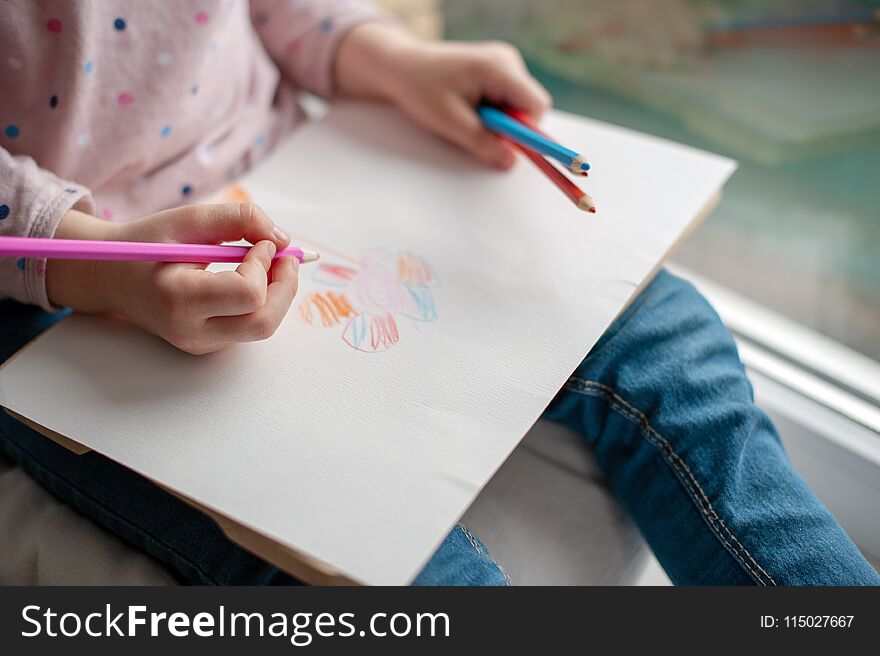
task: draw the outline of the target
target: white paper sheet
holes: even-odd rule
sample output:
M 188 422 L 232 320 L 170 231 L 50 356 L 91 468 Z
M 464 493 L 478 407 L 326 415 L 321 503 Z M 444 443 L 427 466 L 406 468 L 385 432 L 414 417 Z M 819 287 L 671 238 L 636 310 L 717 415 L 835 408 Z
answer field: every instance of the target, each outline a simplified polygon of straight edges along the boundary
M 596 216 L 579 211 L 526 160 L 506 175 L 491 171 L 421 131 L 392 110 L 367 105 L 343 105 L 290 139 L 242 183 L 299 244 L 322 251 L 324 267 L 302 266 L 300 291 L 293 309 L 273 339 L 202 357 L 191 357 L 121 322 L 75 315 L 35 342 L 0 372 L 1 404 L 367 584 L 402 584 L 412 580 L 453 525 L 633 293 L 736 167 L 727 159 L 606 124 L 556 112 L 548 117 L 544 127 L 559 140 L 585 152 L 594 169 L 583 183 L 600 207 Z M 373 313 L 360 323 L 350 323 L 353 310 Z

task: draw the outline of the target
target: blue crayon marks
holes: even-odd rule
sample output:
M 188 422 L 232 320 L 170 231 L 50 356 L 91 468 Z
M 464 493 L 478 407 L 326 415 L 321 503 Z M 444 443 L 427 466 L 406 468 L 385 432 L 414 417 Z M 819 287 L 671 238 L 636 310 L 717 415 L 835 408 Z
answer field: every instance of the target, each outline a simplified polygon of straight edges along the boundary
M 413 302 L 412 307 L 402 310 L 401 314 L 409 318 L 421 321 L 435 321 L 437 318 L 437 312 L 431 289 L 423 286 L 409 287 L 404 286 Z

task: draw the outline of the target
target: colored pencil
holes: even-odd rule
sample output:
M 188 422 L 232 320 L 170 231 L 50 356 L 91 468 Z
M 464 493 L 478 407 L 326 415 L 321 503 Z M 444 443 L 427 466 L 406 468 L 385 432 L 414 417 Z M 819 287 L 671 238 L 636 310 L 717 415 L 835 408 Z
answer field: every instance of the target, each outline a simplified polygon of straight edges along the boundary
M 592 197 L 564 175 L 551 163 L 534 151 L 515 142 L 508 140 L 528 158 L 581 209 L 592 213 L 596 213 L 596 207 Z M 549 139 L 553 138 L 541 130 L 531 116 L 519 110 L 506 107 L 503 111 Z M 588 171 L 581 171 L 581 175 L 588 176 Z
M 520 110 L 505 107 L 503 111 L 512 117 L 520 121 L 530 128 L 548 139 L 555 141 L 553 137 L 541 130 L 533 118 L 528 114 Z M 589 175 L 588 170 L 582 170 L 577 173 L 585 177 Z
M 515 142 L 508 140 L 527 157 L 561 190 L 571 199 L 578 208 L 591 213 L 596 213 L 596 207 L 593 199 L 547 160 L 536 152 Z
M 201 263 L 226 262 L 241 262 L 248 251 L 249 246 L 167 243 L 54 239 L 0 236 L 0 256 L 87 260 L 116 260 Z M 290 247 L 276 253 L 274 259 L 292 255 L 302 264 L 320 259 L 318 253 L 295 247 Z
M 501 110 L 487 105 L 480 105 L 476 110 L 486 128 L 522 145 L 530 148 L 559 161 L 574 173 L 580 173 L 591 168 L 582 155 L 557 143 L 510 116 Z

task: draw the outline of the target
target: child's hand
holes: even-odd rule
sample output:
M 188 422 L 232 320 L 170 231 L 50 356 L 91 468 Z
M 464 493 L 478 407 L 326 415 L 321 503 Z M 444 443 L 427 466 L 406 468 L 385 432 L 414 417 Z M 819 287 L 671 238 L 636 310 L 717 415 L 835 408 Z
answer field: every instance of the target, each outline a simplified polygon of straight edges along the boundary
M 47 269 L 47 287 L 51 302 L 90 312 L 117 313 L 190 354 L 202 354 L 218 350 L 233 343 L 266 339 L 274 333 L 288 310 L 297 290 L 298 262 L 290 256 L 272 262 L 275 251 L 289 245 L 289 237 L 275 226 L 262 209 L 250 203 L 220 205 L 192 205 L 161 212 L 127 224 L 109 224 L 76 211 L 67 212 L 55 234 L 59 238 L 101 239 L 125 241 L 203 243 L 217 243 L 245 239 L 254 245 L 235 271 L 207 272 L 204 264 L 99 261 L 94 262 L 51 260 Z
M 336 64 L 336 81 L 341 93 L 352 96 L 384 98 L 394 102 L 422 126 L 461 147 L 491 165 L 504 169 L 511 167 L 515 160 L 514 151 L 509 144 L 483 127 L 475 111 L 476 105 L 482 101 L 515 107 L 537 117 L 551 106 L 551 96 L 529 73 L 518 51 L 507 43 L 421 42 L 409 37 L 402 30 L 379 24 L 365 24 L 353 30 L 340 47 Z

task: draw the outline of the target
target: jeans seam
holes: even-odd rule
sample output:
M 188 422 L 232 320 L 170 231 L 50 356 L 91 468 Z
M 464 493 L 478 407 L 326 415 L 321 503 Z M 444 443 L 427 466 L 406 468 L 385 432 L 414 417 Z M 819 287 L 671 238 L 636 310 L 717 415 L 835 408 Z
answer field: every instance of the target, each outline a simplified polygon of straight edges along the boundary
M 510 585 L 511 581 L 510 577 L 506 570 L 490 555 L 483 550 L 473 534 L 462 524 L 459 523 L 455 526 L 461 531 L 473 548 L 477 551 L 478 555 L 486 557 L 495 565 L 502 574 L 507 584 Z
M 599 382 L 572 376 L 566 385 L 566 389 L 578 393 L 605 399 L 614 410 L 638 426 L 641 432 L 650 443 L 657 447 L 667 464 L 671 466 L 702 514 L 708 525 L 725 547 L 753 577 L 760 585 L 776 585 L 775 581 L 765 569 L 760 566 L 719 516 L 704 490 L 690 469 L 668 440 L 659 433 L 650 423 L 645 414 L 626 401 L 611 388 Z M 727 535 L 736 547 L 724 536 L 723 530 Z
M 160 539 L 156 535 L 131 521 L 88 493 L 84 491 L 67 478 L 47 468 L 31 453 L 20 445 L 9 440 L 8 442 L 12 448 L 28 455 L 30 466 L 35 466 L 47 475 L 69 485 L 77 494 L 93 503 L 93 504 L 117 519 L 166 549 L 191 567 L 214 585 L 219 585 L 216 579 L 208 574 L 201 566 L 164 541 Z M 119 535 L 111 530 L 114 535 Z

